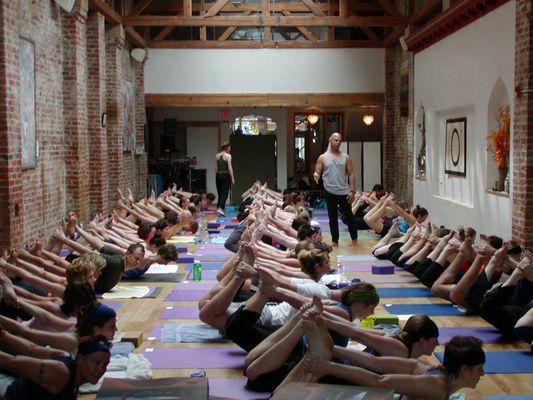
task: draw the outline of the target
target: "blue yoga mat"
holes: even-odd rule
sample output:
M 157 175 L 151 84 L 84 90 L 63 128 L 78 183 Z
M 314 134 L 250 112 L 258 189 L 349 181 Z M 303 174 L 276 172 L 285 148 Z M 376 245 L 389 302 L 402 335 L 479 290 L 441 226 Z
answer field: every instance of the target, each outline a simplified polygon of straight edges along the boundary
M 219 270 L 222 268 L 224 263 L 214 262 L 201 262 L 202 270 Z M 193 264 L 186 264 L 185 268 L 187 269 L 185 270 L 192 270 L 192 268 Z
M 483 368 L 485 373 L 490 374 L 498 374 L 496 373 L 504 374 L 533 373 L 533 352 L 525 351 L 521 352 L 515 351 L 500 351 L 498 352 L 485 352 L 486 357 L 486 361 Z M 444 353 L 434 353 L 442 364 L 442 362 Z
M 464 314 L 451 304 L 396 304 L 394 305 L 384 305 L 384 308 L 390 313 L 395 315 L 399 315 L 424 314 L 430 316 L 463 316 Z
M 378 288 L 377 291 L 381 298 L 420 298 L 433 297 L 432 293 L 428 288 L 424 287 L 403 287 L 401 288 Z

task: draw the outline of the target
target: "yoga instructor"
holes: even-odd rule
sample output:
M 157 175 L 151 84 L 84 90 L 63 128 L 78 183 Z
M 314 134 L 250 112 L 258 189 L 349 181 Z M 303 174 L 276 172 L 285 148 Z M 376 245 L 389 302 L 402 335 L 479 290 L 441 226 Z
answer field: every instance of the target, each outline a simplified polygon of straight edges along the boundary
M 218 195 L 218 213 L 225 216 L 224 209 L 230 188 L 235 182 L 232 165 L 232 160 L 230 152 L 231 148 L 229 142 L 225 142 L 221 147 L 221 151 L 215 155 L 216 165 L 216 184 Z
M 327 150 L 318 158 L 313 176 L 317 184 L 322 176 L 329 221 L 333 245 L 338 246 L 339 237 L 338 216 L 338 211 L 339 207 L 346 219 L 353 245 L 357 240 L 357 230 L 354 217 L 351 211 L 350 205 L 353 201 L 355 192 L 355 182 L 353 172 L 353 168 L 351 160 L 347 154 L 340 151 L 340 147 L 342 140 L 340 133 L 333 133 L 329 139 L 329 144 Z

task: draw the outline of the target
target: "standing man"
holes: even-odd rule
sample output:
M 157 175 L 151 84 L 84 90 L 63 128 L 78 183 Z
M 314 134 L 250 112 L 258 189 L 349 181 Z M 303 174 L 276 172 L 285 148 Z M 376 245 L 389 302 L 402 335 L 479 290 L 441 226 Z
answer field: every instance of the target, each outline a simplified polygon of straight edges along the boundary
M 353 202 L 355 191 L 355 182 L 353 174 L 353 168 L 351 160 L 347 154 L 340 151 L 340 147 L 342 140 L 340 133 L 334 133 L 330 136 L 328 149 L 318 158 L 313 176 L 316 182 L 322 177 L 328 214 L 333 246 L 338 246 L 339 237 L 338 216 L 338 207 L 346 218 L 353 245 L 357 240 L 357 230 L 354 217 L 352 213 L 350 204 Z

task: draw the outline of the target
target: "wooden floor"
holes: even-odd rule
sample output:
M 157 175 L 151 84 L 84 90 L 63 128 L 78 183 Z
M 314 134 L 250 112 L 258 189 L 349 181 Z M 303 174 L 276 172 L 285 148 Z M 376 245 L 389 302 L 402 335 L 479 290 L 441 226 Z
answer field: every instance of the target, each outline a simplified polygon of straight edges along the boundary
M 162 302 L 168 293 L 175 287 L 177 283 L 151 283 L 149 284 L 164 287 L 157 299 L 128 299 L 118 312 L 119 319 L 118 326 L 120 331 L 142 331 L 144 335 L 144 342 L 135 352 L 142 352 L 145 348 L 154 347 L 177 347 L 182 346 L 191 347 L 195 344 L 164 343 L 145 340 L 155 325 L 172 322 L 183 322 L 190 323 L 195 320 L 167 320 L 163 321 L 158 318 L 165 306 L 172 305 L 194 305 L 195 303 L 182 302 L 178 303 Z M 480 400 L 488 396 L 515 395 L 533 395 L 533 374 L 495 374 L 483 376 L 475 390 L 466 389 L 461 392 L 466 394 L 469 399 Z M 376 240 L 360 240 L 358 245 L 352 246 L 341 237 L 340 246 L 333 251 L 331 259 L 334 266 L 337 254 L 347 255 L 358 254 L 369 254 Z M 489 326 L 484 320 L 477 316 L 447 317 L 432 317 L 439 327 L 480 326 Z M 382 303 L 440 303 L 446 301 L 434 298 L 426 298 L 404 299 L 383 299 L 375 312 L 384 312 Z M 177 370 L 163 370 L 159 369 L 153 371 L 153 378 L 172 377 L 185 377 L 198 370 L 181 369 Z M 509 350 L 525 350 L 530 348 L 524 343 L 514 344 L 490 344 L 484 345 L 485 349 L 490 351 Z M 208 377 L 242 377 L 242 370 L 210 369 L 207 372 Z M 377 284 L 376 287 L 397 287 L 422 286 L 418 284 Z M 364 273 L 348 273 L 349 278 L 358 277 L 364 280 Z M 93 399 L 96 395 L 81 395 L 80 399 Z M 437 360 L 433 355 L 428 361 L 438 365 Z M 330 241 L 329 234 L 324 234 L 326 240 Z M 211 345 L 199 344 L 196 346 L 217 346 Z M 443 351 L 443 347 L 439 346 L 436 350 Z

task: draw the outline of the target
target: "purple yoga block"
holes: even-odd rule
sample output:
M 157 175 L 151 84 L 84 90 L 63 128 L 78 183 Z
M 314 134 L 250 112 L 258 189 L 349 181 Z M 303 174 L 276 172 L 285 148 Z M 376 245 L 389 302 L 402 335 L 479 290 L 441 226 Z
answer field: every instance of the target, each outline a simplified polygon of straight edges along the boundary
M 219 234 L 220 232 L 220 230 L 218 229 L 208 229 L 208 233 L 211 234 Z
M 394 274 L 394 266 L 386 265 L 385 266 L 381 265 L 372 265 L 372 274 L 377 274 L 381 275 L 390 274 Z
M 194 257 L 192 256 L 178 256 L 178 258 L 177 262 L 180 263 L 194 263 Z
M 219 229 L 221 225 L 221 223 L 213 222 L 211 222 L 207 224 L 207 228 L 210 229 Z
M 187 246 L 175 246 L 178 253 L 187 253 L 188 249 Z

